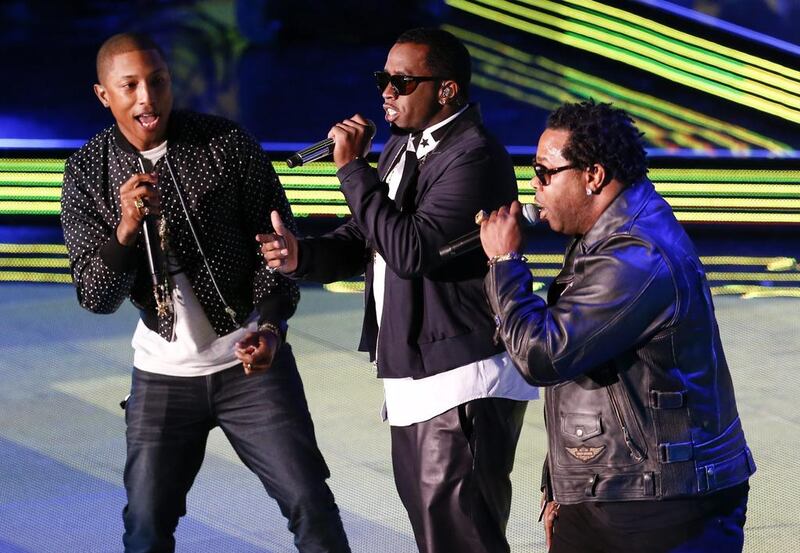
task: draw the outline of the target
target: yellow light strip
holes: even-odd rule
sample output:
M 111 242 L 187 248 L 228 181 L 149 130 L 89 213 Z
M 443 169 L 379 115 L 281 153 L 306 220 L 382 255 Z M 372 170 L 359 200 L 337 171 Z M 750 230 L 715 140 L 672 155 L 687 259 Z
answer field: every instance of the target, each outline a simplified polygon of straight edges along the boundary
M 291 175 L 284 175 L 280 176 L 280 181 L 284 187 L 300 186 L 301 187 L 333 187 L 338 188 L 340 184 L 335 174 L 332 174 L 327 176 L 313 176 Z
M 713 81 L 670 66 L 665 60 L 666 56 L 654 55 L 654 59 L 647 59 L 640 52 L 633 53 L 625 51 L 624 40 L 614 37 L 608 37 L 607 41 L 603 42 L 603 34 L 593 29 L 573 24 L 565 24 L 564 28 L 573 28 L 574 34 L 557 31 L 533 23 L 525 22 L 497 11 L 480 6 L 466 0 L 446 0 L 446 3 L 456 8 L 528 33 L 551 39 L 573 47 L 592 52 L 642 69 L 670 80 L 783 118 L 800 124 L 800 112 L 780 104 Z M 540 15 L 542 19 L 552 20 L 552 24 L 557 25 L 560 20 L 532 10 L 526 10 L 536 15 Z M 678 60 L 673 64 L 686 65 Z M 522 9 L 516 5 L 514 11 Z M 491 0 L 496 3 L 502 0 Z
M 713 295 L 717 296 L 730 295 L 741 295 L 742 299 L 777 297 L 796 297 L 800 298 L 800 288 L 761 286 L 728 285 L 728 286 L 711 287 L 710 289 Z
M 723 223 L 741 223 L 784 224 L 795 224 L 800 223 L 800 214 L 747 213 L 700 212 L 682 211 L 678 211 L 674 213 L 678 220 L 684 222 Z
M 0 201 L 0 213 L 8 214 L 19 213 L 17 214 L 33 213 L 55 215 L 60 214 L 60 202 L 54 201 L 39 201 L 35 202 L 15 201 Z
M 11 271 L 0 271 L 0 281 L 13 281 L 49 283 L 66 283 L 68 284 L 72 282 L 70 274 L 54 273 L 15 272 Z
M 606 99 L 615 98 L 616 103 L 621 98 L 627 98 L 633 103 L 640 104 L 653 110 L 667 112 L 683 119 L 694 125 L 696 132 L 714 134 L 714 130 L 734 136 L 758 146 L 777 152 L 792 150 L 790 146 L 760 135 L 742 127 L 701 114 L 653 96 L 634 91 L 594 76 L 554 62 L 541 56 L 534 56 L 483 36 L 452 26 L 443 26 L 447 30 L 454 33 L 467 43 L 473 58 L 498 65 L 505 65 L 520 73 L 535 76 L 543 80 L 548 79 L 546 71 L 534 69 L 530 65 L 536 65 L 563 77 L 570 87 L 575 82 L 583 82 L 592 87 L 591 95 L 595 97 L 601 95 Z M 502 55 L 491 54 L 475 44 L 497 51 Z M 742 143 L 736 143 L 730 146 L 734 151 L 738 150 Z
M 345 205 L 329 205 L 319 206 L 308 204 L 301 204 L 297 205 L 292 205 L 292 211 L 295 216 L 321 215 L 350 216 L 349 208 Z
M 524 92 L 519 89 L 483 76 L 480 74 L 473 74 L 471 82 L 476 86 L 496 91 L 510 97 L 511 98 L 543 109 L 549 111 L 556 109 L 562 102 L 542 98 L 534 94 Z
M 17 183 L 34 184 L 48 186 L 56 184 L 60 187 L 63 181 L 63 173 L 25 172 L 0 172 L 0 185 L 5 186 L 19 184 Z
M 5 158 L 0 160 L 0 172 L 52 172 L 60 175 L 64 173 L 65 159 L 41 158 Z
M 604 16 L 599 16 L 580 10 L 571 9 L 547 0 L 520 0 L 527 4 L 540 6 L 562 15 L 584 21 L 592 25 L 608 29 L 625 37 L 629 37 L 677 55 L 743 77 L 753 79 L 752 82 L 732 76 L 725 81 L 736 88 L 749 88 L 753 92 L 764 95 L 762 87 L 754 85 L 759 82 L 769 85 L 768 90 L 775 85 L 784 90 L 775 90 L 779 100 L 789 105 L 800 106 L 795 92 L 800 83 L 783 77 L 786 67 L 777 72 L 766 71 L 757 65 L 753 66 L 740 61 L 742 52 L 732 50 L 729 58 L 719 51 L 721 45 L 713 43 L 705 50 L 697 45 L 697 37 L 680 32 L 675 29 L 663 26 L 663 34 L 653 28 L 653 21 L 638 16 L 639 23 L 633 25 L 620 23 L 608 17 L 611 11 L 617 13 L 619 18 L 631 22 L 627 16 L 632 14 L 619 10 L 609 10 L 609 6 L 594 2 L 581 2 L 581 7 L 590 8 L 593 3 Z M 649 31 L 642 30 L 636 26 L 646 27 Z M 683 35 L 684 39 L 680 39 L 675 35 Z M 703 66 L 696 64 L 699 69 Z M 786 95 L 784 91 L 792 93 Z M 697 74 L 706 74 L 702 71 Z
M 23 186 L 4 186 L 0 185 L 0 199 L 10 199 L 19 197 L 30 198 L 43 198 L 58 201 L 61 196 L 61 187 L 47 187 Z
M 654 184 L 658 192 L 663 195 L 684 194 L 718 197 L 722 195 L 731 195 L 749 197 L 756 195 L 800 197 L 800 185 L 780 185 L 764 183 L 744 183 L 730 184 L 724 183 L 714 184 L 691 182 L 665 182 L 654 180 Z
M 361 281 L 339 281 L 323 284 L 323 288 L 329 292 L 338 293 L 363 293 L 365 287 L 365 283 L 362 279 Z
M 707 280 L 718 281 L 766 281 L 771 282 L 775 281 L 788 282 L 800 282 L 800 273 L 773 273 L 750 272 L 706 272 Z
M 62 244 L 32 244 L 28 243 L 24 244 L 18 244 L 0 243 L 0 253 L 25 253 L 48 254 L 67 254 L 66 246 Z
M 68 259 L 62 258 L 36 258 L 0 257 L 0 267 L 23 268 L 69 268 L 69 263 Z
M 704 182 L 736 182 L 751 183 L 755 181 L 762 180 L 769 183 L 800 184 L 800 170 L 742 169 L 704 169 L 694 168 L 690 169 L 672 168 L 653 168 L 649 170 L 649 178 L 665 181 L 675 180 L 682 181 L 687 181 L 687 173 L 691 174 L 691 181 Z
M 736 151 L 747 151 L 747 145 L 709 130 L 705 130 L 688 124 L 675 118 L 619 97 L 609 95 L 599 90 L 586 87 L 560 77 L 551 78 L 566 90 L 562 90 L 544 80 L 523 76 L 520 72 L 531 74 L 537 70 L 518 66 L 512 70 L 506 70 L 484 61 L 479 68 L 494 77 L 540 93 L 550 95 L 560 102 L 575 101 L 591 97 L 600 102 L 612 102 L 619 107 L 625 109 L 636 119 L 639 126 L 646 125 L 648 121 L 661 126 L 665 130 L 673 130 L 682 133 L 675 136 L 676 141 L 687 147 L 702 150 L 713 150 L 713 144 Z M 712 143 L 703 143 L 692 139 L 688 132 L 713 139 Z M 567 88 L 579 93 L 578 97 L 569 94 Z M 648 140 L 654 134 L 652 126 L 647 134 Z
M 592 0 L 566 0 L 564 1 L 586 7 L 652 30 L 663 35 L 706 50 L 715 53 L 726 56 L 732 60 L 748 64 L 752 67 L 769 71 L 768 75 L 770 80 L 776 76 L 785 76 L 789 79 L 800 81 L 800 72 L 789 67 L 778 64 L 768 59 L 759 57 L 705 39 L 700 36 L 692 35 L 645 18 L 641 16 Z M 797 83 L 789 84 L 787 90 L 796 90 Z
M 784 199 L 737 198 L 710 198 L 706 197 L 702 198 L 686 197 L 669 197 L 665 198 L 673 208 L 697 207 L 706 208 L 766 209 L 789 210 L 787 209 L 797 210 L 800 214 L 800 200 Z
M 773 99 L 791 107 L 800 107 L 800 100 L 797 96 L 772 87 L 772 80 L 779 80 L 793 92 L 800 84 L 767 72 L 758 73 L 770 87 L 748 77 L 754 75 L 754 69 L 739 62 L 734 62 L 735 74 L 731 74 L 719 62 L 725 59 L 716 54 L 709 54 L 671 40 L 666 40 L 632 26 L 618 23 L 610 19 L 559 5 L 546 0 L 520 0 L 526 4 L 554 11 L 558 15 L 552 16 L 502 0 L 476 0 L 494 7 L 505 10 L 535 22 L 541 22 L 576 34 L 582 37 L 588 36 L 602 43 L 614 45 L 619 48 L 651 59 L 685 72 L 769 99 Z M 692 58 L 697 59 L 697 54 L 702 54 L 703 62 L 686 61 Z M 573 17 L 579 21 L 570 21 L 562 16 Z M 666 36 L 673 37 L 674 30 L 670 29 Z M 603 12 L 607 7 L 600 5 Z M 689 38 L 689 44 L 696 42 Z M 709 63 L 713 59 L 716 63 Z
M 291 200 L 328 201 L 335 201 L 345 203 L 345 196 L 339 191 L 304 190 L 285 190 L 287 199 Z
M 761 257 L 739 256 L 702 256 L 700 259 L 704 265 L 710 266 L 715 265 L 748 265 L 763 266 L 770 270 L 777 270 L 796 269 L 796 259 L 788 257 Z
M 545 269 L 535 268 L 530 270 L 531 275 L 535 278 L 552 278 L 556 277 L 559 273 L 561 269 Z

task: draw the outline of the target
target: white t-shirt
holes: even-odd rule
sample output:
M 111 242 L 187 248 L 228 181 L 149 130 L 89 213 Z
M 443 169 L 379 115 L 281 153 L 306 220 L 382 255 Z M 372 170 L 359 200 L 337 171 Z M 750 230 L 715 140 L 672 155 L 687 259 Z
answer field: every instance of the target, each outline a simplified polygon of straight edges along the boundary
M 151 330 L 140 319 L 132 340 L 134 351 L 134 366 L 140 370 L 173 376 L 202 376 L 212 374 L 236 365 L 240 362 L 234 355 L 235 344 L 249 332 L 255 331 L 257 327 L 257 312 L 253 312 L 243 326 L 222 337 L 216 334 L 193 291 L 190 281 L 180 266 L 180 261 L 168 252 L 167 259 L 175 321 L 172 341 L 166 341 L 158 333 Z M 146 171 L 150 171 L 167 150 L 167 141 L 151 150 L 140 152 Z
M 422 379 L 402 378 L 383 378 L 385 400 L 381 417 L 394 426 L 404 426 L 428 420 L 454 407 L 475 399 L 494 397 L 525 401 L 539 398 L 538 388 L 526 383 L 506 352 Z M 379 324 L 383 313 L 386 267 L 386 261 L 376 252 L 373 270 L 373 292 L 375 300 L 376 317 Z M 431 133 L 452 121 L 464 111 L 466 107 L 453 116 L 423 131 L 420 144 L 416 151 L 417 158 L 422 158 L 435 148 L 437 144 Z M 394 200 L 402 175 L 405 157 L 414 148 L 410 135 L 407 148 L 386 178 L 389 188 L 389 197 Z

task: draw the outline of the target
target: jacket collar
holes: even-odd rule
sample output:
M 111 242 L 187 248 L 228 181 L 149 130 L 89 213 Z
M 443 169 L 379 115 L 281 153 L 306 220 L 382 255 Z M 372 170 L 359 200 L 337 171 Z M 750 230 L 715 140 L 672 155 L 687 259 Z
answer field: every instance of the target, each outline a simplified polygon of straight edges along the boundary
M 432 133 L 433 137 L 436 141 L 436 153 L 440 152 L 452 142 L 448 139 L 453 136 L 457 136 L 466 127 L 478 125 L 482 124 L 482 118 L 479 104 L 475 103 L 470 103 L 467 108 L 452 121 L 444 126 L 437 129 Z M 401 150 L 408 147 L 408 136 L 412 133 L 396 134 L 390 140 L 387 146 L 392 142 L 392 155 L 391 159 L 395 159 Z M 428 131 L 424 130 L 423 135 Z
M 645 178 L 625 188 L 599 217 L 593 226 L 583 237 L 581 241 L 584 251 L 588 250 L 599 241 L 614 233 L 627 230 L 632 224 L 636 216 L 644 207 L 648 200 L 655 191 L 653 184 L 649 179 Z

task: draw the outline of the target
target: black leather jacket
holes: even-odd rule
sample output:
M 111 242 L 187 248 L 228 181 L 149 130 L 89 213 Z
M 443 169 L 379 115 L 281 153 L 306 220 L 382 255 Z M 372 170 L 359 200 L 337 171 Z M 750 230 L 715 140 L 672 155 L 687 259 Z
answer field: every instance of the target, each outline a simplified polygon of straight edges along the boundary
M 588 501 L 651 500 L 703 494 L 742 483 L 756 470 L 740 424 L 731 379 L 721 344 L 712 301 L 705 274 L 694 248 L 669 206 L 647 180 L 625 188 L 585 236 L 574 239 L 567 251 L 564 267 L 549 290 L 548 302 L 531 292 L 531 275 L 523 261 L 496 262 L 485 279 L 486 290 L 498 327 L 498 333 L 522 375 L 531 383 L 547 387 L 545 405 L 549 445 L 547 465 L 552 495 L 560 503 L 570 504 Z

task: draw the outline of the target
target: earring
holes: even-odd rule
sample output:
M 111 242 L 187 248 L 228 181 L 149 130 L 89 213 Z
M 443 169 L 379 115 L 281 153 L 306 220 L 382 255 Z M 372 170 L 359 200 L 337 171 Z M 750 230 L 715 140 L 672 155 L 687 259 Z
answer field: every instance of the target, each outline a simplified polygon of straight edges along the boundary
M 587 186 L 586 190 L 586 194 L 587 196 L 591 196 L 593 193 L 593 191 L 589 188 Z

